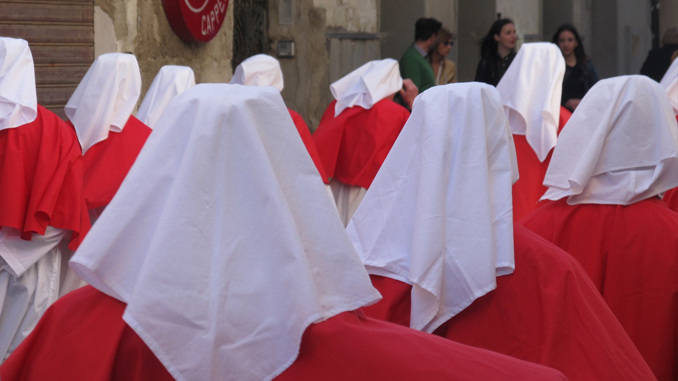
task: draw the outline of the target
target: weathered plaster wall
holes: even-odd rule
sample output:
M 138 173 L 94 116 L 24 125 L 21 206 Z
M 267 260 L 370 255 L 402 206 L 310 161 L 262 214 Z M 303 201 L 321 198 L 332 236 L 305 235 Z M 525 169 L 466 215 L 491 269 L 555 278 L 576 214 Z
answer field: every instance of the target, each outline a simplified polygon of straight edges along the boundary
M 315 7 L 313 0 L 295 0 L 294 13 L 294 22 L 290 25 L 279 25 L 278 20 L 278 1 L 269 1 L 269 38 L 271 42 L 271 54 L 276 57 L 277 41 L 284 40 L 295 40 L 295 58 L 279 58 L 284 77 L 285 86 L 281 94 L 288 107 L 296 111 L 302 115 L 312 130 L 316 128 L 329 101 L 327 91 L 329 86 L 328 79 L 328 55 L 325 36 L 326 28 L 326 9 Z
M 374 33 L 378 32 L 378 15 L 377 4 L 378 0 L 313 0 L 313 5 L 318 8 L 325 9 L 326 25 L 329 28 L 340 28 L 349 32 L 361 32 Z
M 533 42 L 542 40 L 542 0 L 497 0 L 496 4 L 497 8 L 497 13 L 501 13 L 503 18 L 510 18 L 515 22 L 517 33 L 519 38 L 519 42 Z M 488 31 L 490 26 L 488 25 Z
M 231 63 L 233 46 L 233 18 L 232 5 L 230 1 L 224 24 L 219 32 L 209 43 L 187 43 L 182 41 L 172 30 L 165 16 L 161 1 L 117 0 L 95 0 L 95 55 L 114 51 L 131 53 L 135 55 L 139 63 L 142 77 L 142 98 L 160 68 L 164 65 L 172 64 L 189 66 L 194 70 L 197 83 L 212 82 L 227 82 L 232 75 Z

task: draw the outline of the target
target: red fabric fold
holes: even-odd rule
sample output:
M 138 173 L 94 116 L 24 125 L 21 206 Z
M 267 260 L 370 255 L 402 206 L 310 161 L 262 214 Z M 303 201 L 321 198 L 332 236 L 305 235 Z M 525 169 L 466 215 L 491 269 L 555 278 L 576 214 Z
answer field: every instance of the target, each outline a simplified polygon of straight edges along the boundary
M 329 184 L 329 179 L 326 173 L 309 129 L 303 118 L 296 112 L 288 108 L 288 110 L 303 142 L 317 169 L 325 184 Z
M 145 142 L 152 130 L 134 116 L 130 116 L 121 133 L 109 132 L 108 138 L 92 146 L 84 155 L 84 192 L 87 209 L 93 209 L 108 205 L 117 191 L 135 161 Z
M 572 380 L 652 380 L 652 373 L 579 264 L 569 255 L 521 226 L 515 226 L 514 237 L 516 271 L 512 274 L 497 278 L 497 288 L 474 302 L 468 307 L 437 329 L 434 333 L 460 343 L 486 349 L 555 368 Z M 372 276 L 373 284 L 385 298 L 381 301 L 364 309 L 367 315 L 409 326 L 411 286 L 389 278 Z
M 334 117 L 336 100 L 332 102 L 327 108 L 313 137 L 327 175 L 345 184 L 368 189 L 409 117 L 409 112 L 403 107 L 388 99 L 384 99 L 376 103 L 372 108 L 368 109 L 356 106 L 343 110 L 339 116 Z
M 675 212 L 678 212 L 678 188 L 673 188 L 673 189 L 666 191 L 663 197 L 664 202 L 669 208 L 670 209 Z
M 53 113 L 39 105 L 36 121 L 14 128 L 0 130 L 0 225 L 14 228 L 22 232 L 21 238 L 30 241 L 32 233 L 43 235 L 47 226 L 72 231 L 69 248 L 75 250 L 91 227 L 83 198 L 83 164 L 80 146 L 74 130 Z
M 660 380 L 674 380 L 678 378 L 678 277 L 678 214 L 670 210 L 658 199 L 654 197 L 627 206 L 590 204 L 568 205 L 565 199 L 548 202 L 522 221 L 526 227 L 569 253 L 579 261 L 656 376 Z
M 553 150 L 548 154 L 544 162 L 540 162 L 536 154 L 532 148 L 528 143 L 524 135 L 513 135 L 515 145 L 520 178 L 513 186 L 512 190 L 513 200 L 513 211 L 514 221 L 518 221 L 534 210 L 539 206 L 539 200 L 548 188 L 542 185 L 549 165 Z M 561 105 L 558 130 L 558 136 L 569 119 L 572 113 Z
M 480 349 L 466 346 L 396 325 L 368 318 L 360 311 L 342 313 L 321 323 L 311 325 L 304 333 L 298 357 L 292 365 L 275 379 L 279 381 L 294 380 L 457 380 L 565 380 L 564 376 L 555 370 Z M 169 373 L 135 332 L 121 319 L 126 305 L 98 291 L 89 285 L 70 293 L 50 307 L 31 334 L 0 368 L 0 376 L 3 381 L 34 380 L 111 381 L 174 380 Z

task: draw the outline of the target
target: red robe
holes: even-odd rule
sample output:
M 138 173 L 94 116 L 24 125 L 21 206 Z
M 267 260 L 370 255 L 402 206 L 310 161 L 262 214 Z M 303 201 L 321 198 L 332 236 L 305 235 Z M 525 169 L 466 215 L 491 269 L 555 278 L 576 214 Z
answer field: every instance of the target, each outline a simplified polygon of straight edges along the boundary
M 361 311 L 342 313 L 326 321 L 312 325 L 304 332 L 298 359 L 275 380 L 416 380 L 565 380 L 564 376 L 555 370 L 480 349 L 466 346 L 392 324 L 366 318 Z M 0 368 L 0 377 L 4 381 L 30 380 L 109 381 L 174 380 L 169 373 L 135 332 L 122 321 L 125 304 L 98 291 L 89 285 L 70 293 L 59 300 L 49 309 L 31 334 Z
M 548 154 L 544 162 L 540 162 L 536 154 L 533 149 L 526 140 L 526 135 L 513 135 L 515 145 L 520 178 L 513 186 L 512 190 L 513 200 L 513 213 L 514 221 L 518 221 L 538 207 L 539 200 L 548 188 L 542 185 L 549 165 L 553 150 Z M 558 135 L 560 133 L 572 114 L 572 113 L 561 105 L 561 110 L 559 120 Z
M 69 248 L 75 250 L 90 228 L 89 219 L 83 198 L 83 164 L 80 146 L 75 132 L 55 114 L 39 105 L 37 117 L 33 122 L 14 128 L 0 130 L 0 227 L 5 226 L 14 228 L 22 232 L 22 239 L 30 240 L 32 233 L 43 235 L 47 226 L 72 231 Z
M 437 329 L 434 333 L 460 343 L 490 350 L 558 369 L 571 380 L 649 380 L 653 377 L 651 371 L 580 266 L 571 256 L 520 226 L 514 226 L 514 236 L 516 268 L 514 274 L 497 277 L 497 288 L 474 302 L 468 307 Z M 390 278 L 372 276 L 373 283 L 385 299 L 364 309 L 368 316 L 409 326 L 411 298 L 411 286 Z
M 668 207 L 672 210 L 676 212 L 678 212 L 678 188 L 673 188 L 673 189 L 666 191 L 663 197 L 663 200 Z
M 97 143 L 88 149 L 84 156 L 84 193 L 88 209 L 93 209 L 108 205 L 135 161 L 145 142 L 152 130 L 134 116 L 130 116 L 123 129 L 120 133 L 110 131 L 107 139 Z
M 522 221 L 525 226 L 569 253 L 579 261 L 656 376 L 660 380 L 677 380 L 678 373 L 678 214 L 670 210 L 658 199 L 654 197 L 627 206 L 590 204 L 568 205 L 565 199 L 548 202 Z
M 329 184 L 329 179 L 326 173 L 309 129 L 303 118 L 296 112 L 288 108 L 288 110 L 303 142 L 317 169 L 325 184 Z
M 336 100 L 332 102 L 327 108 L 313 137 L 327 175 L 345 184 L 368 189 L 406 122 L 409 117 L 409 112 L 403 107 L 388 99 L 377 102 L 372 108 L 367 109 L 357 106 L 345 109 L 339 116 L 334 117 Z

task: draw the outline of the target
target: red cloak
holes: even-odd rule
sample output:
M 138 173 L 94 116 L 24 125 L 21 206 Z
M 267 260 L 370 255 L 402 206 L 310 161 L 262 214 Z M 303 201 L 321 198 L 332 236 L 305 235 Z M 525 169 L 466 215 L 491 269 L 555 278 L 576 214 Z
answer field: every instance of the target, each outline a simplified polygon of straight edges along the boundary
M 514 274 L 497 277 L 497 288 L 474 302 L 468 307 L 437 329 L 434 333 L 460 343 L 490 350 L 557 369 L 572 380 L 652 380 L 652 373 L 581 267 L 571 256 L 522 227 L 514 226 L 515 266 Z M 390 278 L 372 276 L 373 284 L 384 297 L 381 301 L 364 309 L 368 316 L 409 326 L 411 298 L 411 286 Z
M 550 151 L 544 162 L 540 162 L 536 154 L 527 141 L 525 135 L 517 135 L 513 135 L 515 146 L 520 178 L 513 186 L 512 190 L 513 200 L 513 211 L 514 221 L 518 221 L 538 207 L 539 200 L 548 188 L 543 185 L 543 181 L 550 162 L 553 150 Z M 573 113 L 562 106 L 561 105 L 561 110 L 559 119 L 558 136 Z
M 666 205 L 672 210 L 676 212 L 678 212 L 678 188 L 673 188 L 673 189 L 666 191 L 663 197 L 663 200 Z
M 75 131 L 64 122 L 55 114 L 38 105 L 37 117 L 33 122 L 14 128 L 0 130 L 0 227 L 5 226 L 14 228 L 22 232 L 21 238 L 30 241 L 32 233 L 43 235 L 47 226 L 72 231 L 69 248 L 75 250 L 91 227 L 83 197 L 83 164 L 81 150 Z
M 327 108 L 313 137 L 327 175 L 345 184 L 368 189 L 406 122 L 409 117 L 409 112 L 403 107 L 388 99 L 383 99 L 369 109 L 356 106 L 343 110 L 339 116 L 334 117 L 336 100 L 332 102 Z
M 152 130 L 134 116 L 130 116 L 121 133 L 110 131 L 107 139 L 97 143 L 88 149 L 84 156 L 84 192 L 87 209 L 93 209 L 108 205 L 117 191 L 136 159 Z
M 360 310 L 340 314 L 323 322 L 311 325 L 304 333 L 298 359 L 275 380 L 395 380 L 399 379 L 444 380 L 566 380 L 558 371 L 481 349 L 469 347 L 396 325 L 367 318 Z M 30 335 L 0 368 L 0 377 L 5 381 L 28 380 L 110 381 L 174 380 L 170 374 L 136 333 L 122 321 L 125 304 L 98 291 L 89 285 L 70 293 L 59 300 L 48 310 Z
M 329 179 L 326 173 L 309 129 L 303 118 L 296 112 L 290 109 L 288 109 L 294 123 L 305 146 L 325 184 L 329 184 Z
M 659 380 L 676 380 L 678 376 L 678 214 L 670 210 L 658 198 L 654 197 L 627 206 L 590 204 L 568 205 L 565 199 L 550 201 L 521 221 L 525 226 L 569 253 L 578 260 Z

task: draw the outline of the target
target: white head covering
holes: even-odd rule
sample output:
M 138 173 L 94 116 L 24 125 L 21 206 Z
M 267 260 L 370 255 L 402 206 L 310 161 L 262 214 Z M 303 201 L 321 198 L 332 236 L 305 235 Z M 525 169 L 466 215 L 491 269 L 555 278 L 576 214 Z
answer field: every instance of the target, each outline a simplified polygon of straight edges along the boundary
M 158 122 L 163 128 L 151 134 L 126 179 L 71 261 L 71 267 L 81 278 L 102 291 L 127 303 L 123 317 L 177 380 L 271 380 L 295 361 L 306 326 L 374 302 L 380 298 L 346 235 L 334 207 L 295 128 L 279 92 L 273 88 L 203 83 L 176 96 Z
M 399 70 L 398 61 L 388 58 L 387 59 L 371 61 L 363 65 L 332 84 L 331 83 L 330 89 L 334 97 L 337 101 L 335 107 L 335 117 L 339 115 L 344 109 L 355 106 L 359 106 L 366 109 L 370 109 L 373 105 L 387 97 L 397 92 L 402 88 L 403 82 Z
M 660 83 L 665 89 L 667 93 L 675 114 L 678 115 L 678 59 L 674 59 L 671 65 L 663 77 Z
M 141 87 L 141 79 L 137 60 L 133 55 L 120 53 L 101 54 L 92 65 L 65 106 L 65 113 L 74 126 L 84 154 L 93 145 L 106 139 L 110 130 L 116 132 L 121 132 L 135 106 L 140 95 Z
M 152 129 L 156 126 L 158 120 L 165 109 L 172 99 L 179 94 L 195 85 L 195 79 L 193 70 L 189 67 L 184 66 L 164 65 L 160 70 L 154 79 L 143 100 L 137 114 L 138 119 Z
M 37 116 L 37 103 L 35 79 L 33 58 L 28 44 L 25 40 L 12 38 L 0 37 L 0 130 L 17 127 L 34 121 Z
M 565 71 L 565 62 L 560 49 L 553 43 L 528 43 L 523 45 L 497 86 L 502 99 L 507 117 L 513 134 L 524 135 L 540 161 L 544 161 L 550 151 L 556 144 L 559 119 L 563 80 Z
M 633 76 L 617 77 L 601 81 L 591 88 L 570 118 L 567 128 L 562 131 L 545 177 L 544 185 L 549 187 L 542 199 L 557 200 L 568 196 L 568 204 L 580 204 L 584 203 L 628 205 L 661 193 L 678 185 L 678 125 L 664 90 L 658 83 L 644 76 Z
M 473 82 L 434 87 L 417 96 L 411 115 L 348 226 L 347 232 L 369 273 L 399 280 L 412 285 L 411 328 L 430 333 L 479 297 L 496 288 L 496 276 L 512 273 L 514 268 L 511 188 L 517 169 L 514 146 L 498 92 L 492 86 Z
M 238 84 L 252 86 L 270 86 L 282 91 L 284 87 L 283 75 L 278 60 L 266 54 L 259 54 L 248 58 L 238 65 L 229 84 Z

